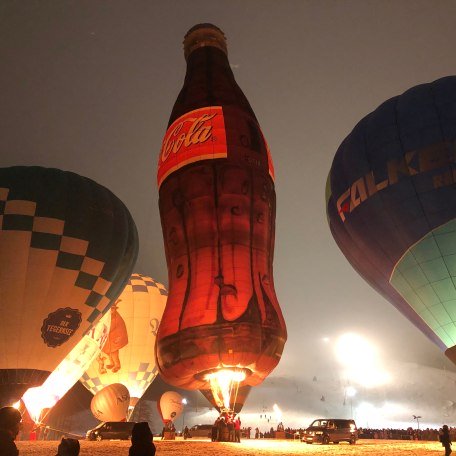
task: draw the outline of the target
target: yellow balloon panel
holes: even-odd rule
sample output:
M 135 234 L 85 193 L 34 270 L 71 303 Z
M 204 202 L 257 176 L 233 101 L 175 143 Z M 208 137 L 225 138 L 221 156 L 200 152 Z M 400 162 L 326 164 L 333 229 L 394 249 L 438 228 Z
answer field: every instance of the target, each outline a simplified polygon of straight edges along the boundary
M 0 369 L 24 368 L 51 371 L 92 325 L 91 317 L 94 311 L 93 307 L 80 305 L 88 300 L 91 290 L 75 286 L 82 271 L 57 266 L 66 252 L 30 247 L 32 234 L 30 231 L 0 231 L 0 264 L 7 264 L 9 268 L 0 268 L 0 298 L 3 324 L 1 334 Z M 102 296 L 97 306 L 100 316 L 111 301 L 108 297 Z M 84 258 L 86 246 L 81 245 L 80 254 L 70 254 Z M 70 249 L 72 240 L 75 244 L 80 240 L 67 238 L 67 249 Z
M 86 388 L 94 394 L 102 390 L 105 386 L 115 383 L 121 383 L 127 386 L 131 397 L 140 398 L 155 378 L 158 372 L 156 367 L 154 351 L 156 334 L 166 304 L 167 292 L 164 286 L 149 277 L 134 273 L 116 303 L 111 309 L 111 325 L 109 335 L 101 353 L 85 373 L 80 380 Z

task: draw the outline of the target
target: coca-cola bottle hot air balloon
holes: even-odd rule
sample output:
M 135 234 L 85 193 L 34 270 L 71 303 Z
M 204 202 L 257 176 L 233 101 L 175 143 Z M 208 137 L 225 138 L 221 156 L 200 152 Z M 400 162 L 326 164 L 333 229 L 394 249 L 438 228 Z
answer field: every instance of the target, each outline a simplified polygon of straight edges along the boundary
M 337 151 L 329 174 L 327 190 L 327 215 L 332 234 L 343 253 L 358 272 L 426 335 L 440 347 L 452 361 L 456 362 L 456 116 L 456 77 L 452 76 L 412 88 L 401 95 L 387 101 L 359 122 Z
M 219 408 L 240 408 L 249 388 L 262 382 L 279 362 L 286 339 L 286 328 L 274 288 L 273 263 L 275 217 L 274 171 L 268 148 L 252 108 L 236 82 L 228 61 L 225 36 L 221 30 L 210 24 L 201 24 L 192 28 L 185 37 L 184 46 L 187 68 L 184 85 L 173 108 L 159 158 L 158 171 L 159 203 L 169 277 L 169 298 L 158 334 L 156 348 L 157 364 L 162 375 L 168 383 L 182 388 L 212 391 L 211 400 Z
M 110 307 L 126 284 L 137 256 L 138 240 L 135 224 L 125 205 L 107 189 L 89 179 L 70 172 L 36 167 L 0 168 L 0 403 L 9 405 L 18 400 L 29 387 L 40 385 L 81 339 Z

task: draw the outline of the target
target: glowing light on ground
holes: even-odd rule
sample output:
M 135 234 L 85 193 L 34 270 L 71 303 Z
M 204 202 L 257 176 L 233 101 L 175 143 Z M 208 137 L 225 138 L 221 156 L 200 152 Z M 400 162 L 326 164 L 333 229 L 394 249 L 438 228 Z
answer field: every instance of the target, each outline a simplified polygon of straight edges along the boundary
M 221 369 L 207 375 L 206 379 L 210 381 L 211 389 L 215 401 L 220 408 L 225 409 L 229 409 L 231 400 L 237 393 L 240 382 L 244 380 L 246 376 L 244 372 L 240 370 L 230 369 Z

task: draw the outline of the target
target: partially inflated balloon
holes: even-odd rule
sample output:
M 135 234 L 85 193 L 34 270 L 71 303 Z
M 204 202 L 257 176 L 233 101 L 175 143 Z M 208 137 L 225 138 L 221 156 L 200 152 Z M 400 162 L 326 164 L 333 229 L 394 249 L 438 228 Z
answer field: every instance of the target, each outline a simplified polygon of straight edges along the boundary
M 18 399 L 28 387 L 41 384 L 48 375 L 111 306 L 128 280 L 137 256 L 138 242 L 136 227 L 126 207 L 112 192 L 91 180 L 73 173 L 37 167 L 14 167 L 0 169 L 0 337 L 0 402 L 10 402 Z
M 183 402 L 183 397 L 178 393 L 173 391 L 169 391 L 162 394 L 158 403 L 158 409 L 164 423 L 171 421 L 175 421 L 179 417 L 183 410 L 184 405 Z
M 92 398 L 91 405 L 91 411 L 95 418 L 103 422 L 110 421 L 126 421 L 130 400 L 130 396 L 127 388 L 123 384 L 115 383 L 105 387 Z
M 155 378 L 158 372 L 155 361 L 154 351 L 155 341 L 159 324 L 166 304 L 167 292 L 162 284 L 149 277 L 138 274 L 133 274 L 115 305 L 111 309 L 111 322 L 110 331 L 101 353 L 83 375 L 81 381 L 88 390 L 95 394 L 105 386 L 117 382 L 126 385 L 132 398 L 139 399 Z
M 456 77 L 452 76 L 412 88 L 400 96 L 390 99 L 361 121 L 339 147 L 329 174 L 327 192 L 327 213 L 331 231 L 339 247 L 356 270 L 452 359 L 456 363 L 456 103 Z
M 29 413 L 35 422 L 43 422 L 43 410 L 50 411 L 55 404 L 70 390 L 100 353 L 108 337 L 111 320 L 110 312 L 107 312 L 97 324 L 84 336 L 65 358 L 47 378 L 41 386 L 29 388 L 21 398 L 25 405 Z

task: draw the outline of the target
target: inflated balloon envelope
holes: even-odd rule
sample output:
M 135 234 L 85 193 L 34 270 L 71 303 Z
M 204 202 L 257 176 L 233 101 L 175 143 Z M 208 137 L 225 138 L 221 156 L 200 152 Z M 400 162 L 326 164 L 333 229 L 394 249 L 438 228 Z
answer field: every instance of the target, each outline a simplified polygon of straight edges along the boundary
M 331 231 L 339 247 L 355 269 L 428 337 L 440 347 L 452 361 L 456 363 L 456 131 L 456 76 L 450 76 L 431 83 L 414 87 L 397 97 L 388 100 L 361 121 L 339 147 L 332 165 L 327 184 L 327 215 Z
M 178 393 L 174 391 L 168 391 L 162 394 L 157 404 L 157 407 L 163 422 L 166 424 L 171 421 L 175 421 L 181 414 L 184 408 L 183 397 Z
M 154 358 L 154 342 L 166 301 L 167 291 L 163 285 L 149 277 L 138 274 L 133 274 L 116 302 L 94 327 L 85 335 L 50 375 L 41 386 L 28 389 L 22 398 L 29 412 L 35 421 L 39 420 L 43 408 L 51 409 L 78 380 L 95 395 L 106 386 L 116 383 L 123 383 L 128 389 L 130 397 L 130 412 L 158 373 Z
M 168 293 L 164 286 L 150 277 L 136 273 L 131 275 L 130 279 L 115 304 L 111 309 L 110 329 L 107 335 L 105 344 L 79 380 L 94 395 L 104 387 L 113 383 L 122 383 L 128 388 L 131 400 L 131 404 L 133 408 L 159 373 L 156 366 L 154 352 L 156 336 L 165 306 Z
M 0 330 L 0 394 L 2 402 L 15 402 L 28 387 L 40 384 L 110 307 L 127 282 L 137 257 L 138 239 L 135 224 L 125 205 L 107 189 L 89 179 L 70 172 L 36 167 L 13 167 L 0 169 L 0 311 L 1 315 Z

